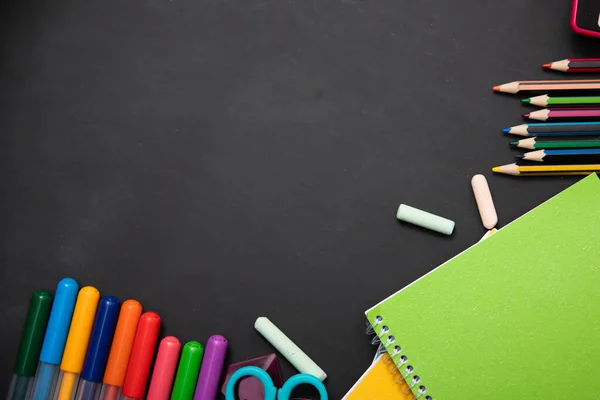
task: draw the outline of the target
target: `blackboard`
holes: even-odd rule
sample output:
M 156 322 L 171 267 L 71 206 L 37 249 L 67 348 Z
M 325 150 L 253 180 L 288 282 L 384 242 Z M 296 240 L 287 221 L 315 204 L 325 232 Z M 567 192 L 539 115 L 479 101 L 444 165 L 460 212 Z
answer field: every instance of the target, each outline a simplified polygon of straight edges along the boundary
M 307 0 L 265 1 L 191 0 L 65 1 L 9 0 L 0 5 L 0 332 L 0 388 L 7 389 L 30 293 L 41 288 L 53 289 L 59 279 L 68 275 L 109 295 L 137 299 L 163 317 L 163 334 L 202 342 L 217 332 L 230 339 L 229 362 L 239 361 L 273 351 L 252 327 L 257 316 L 268 316 L 328 373 L 327 385 L 332 399 L 340 399 L 367 368 L 375 350 L 364 333 L 364 310 L 477 241 L 484 233 L 469 184 L 474 173 L 487 175 L 502 226 L 576 181 L 578 177 L 533 179 L 492 176 L 491 167 L 512 162 L 515 154 L 500 129 L 521 123 L 521 114 L 527 111 L 514 96 L 492 93 L 491 86 L 520 79 L 561 78 L 560 74 L 542 70 L 541 64 L 569 57 L 595 57 L 599 42 L 570 33 L 570 0 L 423 0 L 417 1 Z M 450 238 L 399 223 L 394 213 L 401 202 L 456 220 L 456 232 Z M 296 371 L 282 358 L 285 377 Z

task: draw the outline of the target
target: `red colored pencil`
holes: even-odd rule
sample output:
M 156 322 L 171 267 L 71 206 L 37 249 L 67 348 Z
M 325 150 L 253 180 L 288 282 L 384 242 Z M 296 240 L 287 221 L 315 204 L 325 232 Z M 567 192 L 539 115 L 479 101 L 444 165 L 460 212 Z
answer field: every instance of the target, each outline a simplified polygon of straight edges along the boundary
M 575 120 L 579 121 L 584 120 L 596 120 L 600 119 L 600 107 L 584 107 L 580 108 L 549 108 L 531 112 L 529 113 L 523 114 L 523 117 L 535 120 L 543 121 L 552 120 L 559 120 L 563 121 L 568 120 Z
M 600 72 L 600 58 L 570 58 L 546 64 L 543 65 L 543 68 L 559 71 L 573 73 L 573 72 L 577 73 Z

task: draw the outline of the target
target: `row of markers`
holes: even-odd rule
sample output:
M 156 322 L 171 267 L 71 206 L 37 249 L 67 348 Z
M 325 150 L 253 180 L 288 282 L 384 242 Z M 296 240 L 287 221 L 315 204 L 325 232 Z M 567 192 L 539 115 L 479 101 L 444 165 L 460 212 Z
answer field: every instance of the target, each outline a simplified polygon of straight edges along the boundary
M 600 136 L 600 96 L 554 97 L 543 95 L 524 99 L 523 103 L 544 107 L 552 107 L 526 113 L 522 117 L 545 122 L 524 124 L 504 129 L 504 133 L 528 137 L 510 143 L 513 147 L 533 150 L 517 156 L 518 162 L 493 168 L 494 172 L 518 176 L 585 175 L 594 172 L 600 172 L 600 140 L 583 140 L 579 137 Z M 600 79 L 590 79 L 586 80 L 559 80 L 517 81 L 493 87 L 494 91 L 513 94 L 524 91 L 553 92 L 600 92 Z M 542 65 L 544 68 L 569 73 L 588 72 L 600 72 L 600 58 L 573 58 Z M 551 140 L 539 140 L 539 138 L 551 138 Z
M 7 400 L 119 400 L 123 399 L 174 400 L 215 400 L 219 389 L 228 343 L 224 336 L 216 335 L 209 337 L 205 348 L 196 341 L 187 342 L 182 349 L 179 340 L 173 336 L 165 337 L 160 343 L 147 395 L 145 395 L 161 322 L 159 315 L 153 312 L 142 312 L 142 306 L 137 300 L 128 300 L 122 303 L 114 296 L 101 297 L 97 288 L 86 286 L 80 290 L 76 280 L 65 278 L 58 283 L 54 299 L 49 291 L 37 291 L 32 296 L 18 350 Z M 256 329 L 302 372 L 324 380 L 327 375 L 264 316 L 257 320 Z M 323 396 L 327 396 L 323 386 Z M 288 351 L 291 345 L 294 351 Z
M 130 399 L 143 399 L 161 323 L 159 315 L 153 312 L 142 313 L 142 305 L 135 300 L 127 300 L 121 305 L 118 299 L 112 296 L 101 297 L 97 288 L 89 286 L 80 289 L 76 281 L 66 277 L 58 283 L 54 299 L 48 291 L 36 291 L 32 297 L 8 395 L 8 400 L 36 400 L 59 399 L 94 400 L 98 398 L 105 400 Z M 227 348 L 227 339 L 217 335 L 207 341 L 206 352 L 199 342 L 189 342 L 185 346 L 173 390 L 173 398 L 190 398 L 195 391 L 202 398 L 215 398 Z M 175 337 L 166 337 L 161 341 L 148 398 L 170 398 L 172 381 L 181 345 Z M 203 360 L 199 377 L 197 369 L 191 368 L 195 361 Z

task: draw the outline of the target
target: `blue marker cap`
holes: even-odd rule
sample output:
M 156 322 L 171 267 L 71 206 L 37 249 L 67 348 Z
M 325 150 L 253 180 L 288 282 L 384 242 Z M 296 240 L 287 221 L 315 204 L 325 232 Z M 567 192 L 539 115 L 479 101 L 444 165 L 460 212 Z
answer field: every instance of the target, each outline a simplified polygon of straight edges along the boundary
M 101 382 L 103 377 L 118 317 L 120 306 L 119 300 L 113 296 L 105 296 L 100 300 L 93 327 L 81 377 L 82 379 L 93 382 Z
M 64 349 L 79 288 L 77 282 L 71 278 L 64 278 L 58 283 L 50 316 L 40 356 L 40 361 L 43 362 L 56 365 L 60 364 Z

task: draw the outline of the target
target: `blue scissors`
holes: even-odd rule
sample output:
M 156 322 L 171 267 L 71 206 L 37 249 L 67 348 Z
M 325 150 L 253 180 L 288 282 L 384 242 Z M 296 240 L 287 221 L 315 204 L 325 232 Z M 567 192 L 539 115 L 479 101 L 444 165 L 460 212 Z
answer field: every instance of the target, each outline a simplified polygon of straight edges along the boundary
M 265 396 L 265 400 L 289 400 L 292 392 L 298 385 L 308 384 L 313 386 L 318 390 L 321 400 L 328 400 L 328 395 L 325 387 L 321 381 L 313 375 L 305 374 L 297 374 L 288 379 L 283 386 L 278 392 L 271 378 L 265 370 L 254 366 L 247 366 L 239 369 L 230 377 L 226 387 L 226 400 L 235 400 L 235 386 L 240 379 L 249 376 L 255 377 L 260 380 L 264 388 Z

